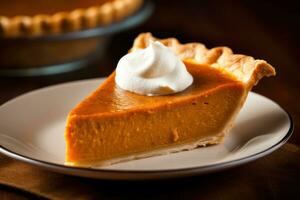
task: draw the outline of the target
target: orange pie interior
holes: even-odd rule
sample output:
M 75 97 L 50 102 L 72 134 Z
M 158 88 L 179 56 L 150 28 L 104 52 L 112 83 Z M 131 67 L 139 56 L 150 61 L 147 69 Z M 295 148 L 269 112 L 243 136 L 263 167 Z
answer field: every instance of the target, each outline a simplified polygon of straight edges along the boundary
M 183 61 L 194 80 L 193 84 L 182 92 L 170 95 L 158 96 L 144 96 L 126 91 L 118 87 L 115 83 L 115 73 L 111 74 L 98 89 L 76 106 L 70 113 L 68 117 L 65 136 L 67 145 L 66 162 L 70 164 L 87 166 L 96 165 L 107 165 L 123 161 L 192 149 L 197 147 L 220 143 L 231 127 L 248 94 L 249 90 L 264 76 L 276 75 L 274 68 L 264 61 L 256 60 L 248 56 L 233 54 L 229 48 L 219 47 L 212 49 L 207 49 L 200 43 L 181 44 L 175 39 L 171 38 L 160 40 L 153 37 L 149 32 L 138 36 L 131 51 L 147 47 L 149 40 L 158 40 L 173 50 Z

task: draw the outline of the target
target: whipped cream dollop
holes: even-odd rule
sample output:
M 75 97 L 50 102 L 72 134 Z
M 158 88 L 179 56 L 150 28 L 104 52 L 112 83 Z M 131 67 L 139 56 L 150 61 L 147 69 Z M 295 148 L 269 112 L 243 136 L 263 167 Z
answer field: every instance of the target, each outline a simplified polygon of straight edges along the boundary
M 183 62 L 167 47 L 157 41 L 156 42 L 150 41 L 148 47 L 144 49 L 134 51 L 122 57 L 117 65 L 116 72 L 115 81 L 118 86 L 123 89 L 126 90 L 143 95 L 151 96 L 172 94 L 180 92 L 184 90 L 192 84 L 193 78 L 187 70 Z

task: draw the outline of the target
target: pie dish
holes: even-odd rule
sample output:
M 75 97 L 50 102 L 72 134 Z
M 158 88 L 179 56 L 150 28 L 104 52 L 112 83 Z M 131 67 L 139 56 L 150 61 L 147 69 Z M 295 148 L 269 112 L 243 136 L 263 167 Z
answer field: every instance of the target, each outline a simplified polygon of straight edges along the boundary
M 37 1 L 33 0 L 27 1 L 16 0 L 10 1 L 5 0 L 0 2 L 0 36 L 5 37 L 19 37 L 36 36 L 61 33 L 85 29 L 111 24 L 113 22 L 118 21 L 134 13 L 142 4 L 143 0 L 99 0 L 53 1 L 48 0 L 46 1 Z
M 123 90 L 116 85 L 114 80 L 115 72 L 111 74 L 99 88 L 75 107 L 68 116 L 65 135 L 66 143 L 66 162 L 71 165 L 83 166 L 100 165 L 107 165 L 123 161 L 193 149 L 199 146 L 206 146 L 220 143 L 233 124 L 234 120 L 244 103 L 250 90 L 262 77 L 275 75 L 275 69 L 264 60 L 256 60 L 250 56 L 235 54 L 227 47 L 219 47 L 208 49 L 202 44 L 196 43 L 180 44 L 175 38 L 159 39 L 155 38 L 149 33 L 139 34 L 135 40 L 131 52 L 146 48 L 151 40 L 158 41 L 168 47 L 182 60 L 194 79 L 193 84 L 183 92 L 162 96 L 143 96 Z

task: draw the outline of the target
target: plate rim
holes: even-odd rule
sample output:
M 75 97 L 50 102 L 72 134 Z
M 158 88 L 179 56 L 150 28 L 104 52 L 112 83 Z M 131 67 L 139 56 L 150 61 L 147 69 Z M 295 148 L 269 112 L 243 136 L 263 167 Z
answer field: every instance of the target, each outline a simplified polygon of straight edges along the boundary
M 161 170 L 157 169 L 153 170 L 139 170 L 125 169 L 121 170 L 117 169 L 100 169 L 88 167 L 70 166 L 59 164 L 30 157 L 30 156 L 23 155 L 7 148 L 0 144 L 0 152 L 9 157 L 17 160 L 50 170 L 63 173 L 69 171 L 69 172 L 96 173 L 102 173 L 115 175 L 126 174 L 165 174 L 181 172 L 185 172 L 186 173 L 196 171 L 215 171 L 219 169 L 224 169 L 243 164 L 260 158 L 276 150 L 288 141 L 292 134 L 294 130 L 294 123 L 290 113 L 276 102 L 264 96 L 254 92 L 250 91 L 250 92 L 256 95 L 266 99 L 276 104 L 288 116 L 289 122 L 289 129 L 282 139 L 277 142 L 270 147 L 254 154 L 245 157 L 224 162 L 205 165 L 201 166 L 181 168 L 177 169 L 165 169 Z M 99 81 L 107 77 L 99 77 L 101 78 L 96 78 L 81 80 L 74 81 L 52 85 L 28 92 L 20 95 L 0 105 L 2 107 L 15 101 L 24 96 L 47 89 L 51 89 L 63 85 L 74 84 L 91 81 Z M 91 177 L 78 174 L 72 174 L 78 176 Z

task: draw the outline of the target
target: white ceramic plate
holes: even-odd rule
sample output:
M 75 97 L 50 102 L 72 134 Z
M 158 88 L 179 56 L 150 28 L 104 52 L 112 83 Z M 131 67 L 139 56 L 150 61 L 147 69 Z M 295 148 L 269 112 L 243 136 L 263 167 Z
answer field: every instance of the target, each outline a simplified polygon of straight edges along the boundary
M 121 179 L 125 180 L 142 179 L 153 179 L 185 176 L 197 174 L 202 174 L 225 169 L 240 165 L 259 158 L 270 153 L 278 148 L 285 143 L 292 133 L 293 127 L 292 121 L 290 117 L 279 105 L 267 98 L 251 92 L 231 131 L 226 137 L 224 143 L 217 145 L 183 152 L 126 162 L 106 167 L 85 168 L 71 167 L 64 164 L 65 148 L 64 134 L 65 122 L 68 112 L 89 93 L 97 88 L 104 79 L 93 79 L 57 85 L 37 90 L 20 96 L 4 104 L 0 108 L 0 152 L 16 159 L 20 160 L 54 171 L 66 174 L 95 178 L 108 179 Z

